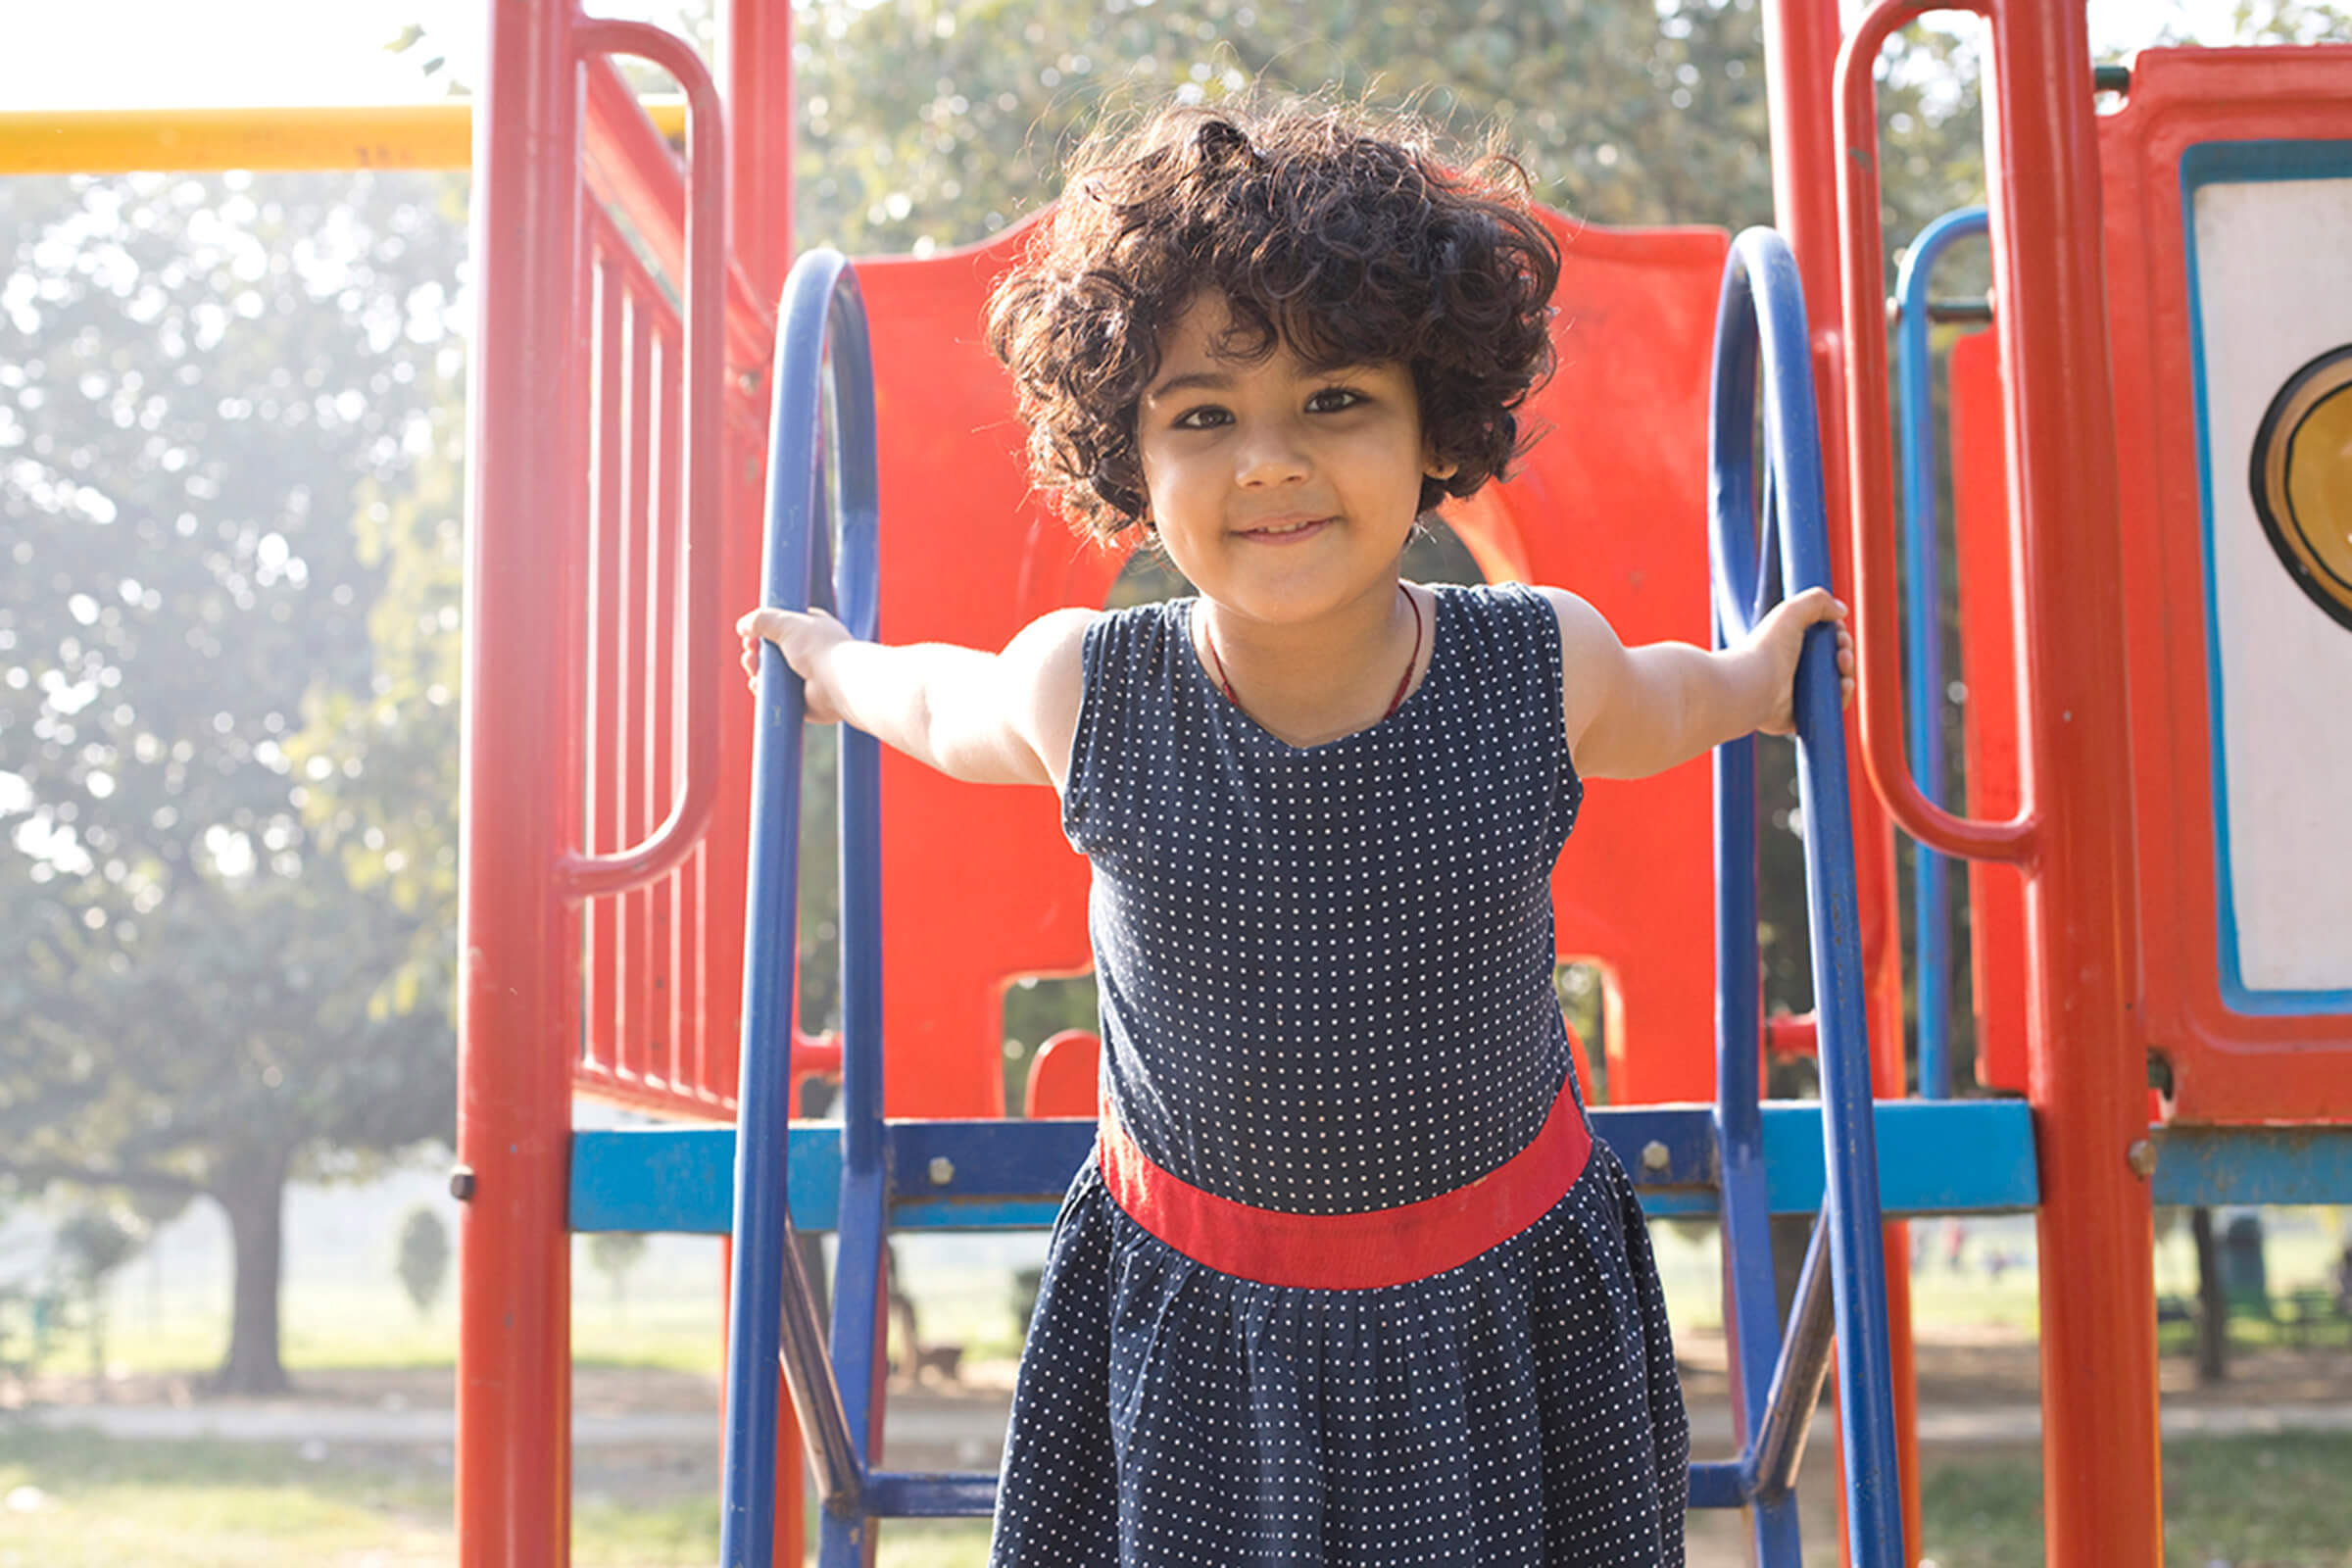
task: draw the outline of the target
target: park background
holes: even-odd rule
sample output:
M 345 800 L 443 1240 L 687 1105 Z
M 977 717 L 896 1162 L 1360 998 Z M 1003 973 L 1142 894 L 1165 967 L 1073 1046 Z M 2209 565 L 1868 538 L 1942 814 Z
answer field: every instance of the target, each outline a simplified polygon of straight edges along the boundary
M 0 178 L 0 1563 L 445 1561 L 447 1451 L 411 1414 L 444 1408 L 456 1335 L 445 1171 L 454 1107 L 453 974 L 465 355 L 471 326 L 462 172 Z M 1749 224 L 1771 217 L 1759 13 L 1751 0 L 1351 3 L 1314 7 L 1127 0 L 800 4 L 797 237 L 856 253 L 924 251 L 984 238 L 1046 201 L 1061 156 L 1106 108 L 1268 84 L 1413 102 L 1466 138 L 1499 126 L 1544 201 L 1592 222 Z M 0 111 L 409 102 L 464 97 L 481 76 L 481 7 L 443 0 L 162 5 L 97 1 L 68 10 L 9 6 Z M 584 1413 L 709 1410 L 718 1356 L 718 1247 L 712 1241 L 579 1242 L 574 1309 Z M 2031 1221 L 1944 1229 L 1918 1225 L 1923 1370 L 2030 1405 L 2034 1266 Z M 941 1462 L 973 1463 L 1016 1345 L 1018 1280 L 1043 1239 L 988 1237 L 902 1243 L 920 1343 L 960 1349 L 961 1364 L 908 1395 L 944 1409 Z M 1973 34 L 1924 25 L 1892 53 L 1882 97 L 1889 232 L 1897 243 L 1983 189 Z M 2305 1433 L 2278 1448 L 2216 1449 L 2212 1473 L 2309 1465 L 2339 1484 L 2263 1489 L 2287 1506 L 2206 1516 L 2186 1458 L 2172 1510 L 2184 1561 L 2352 1564 L 2352 1445 Z M 619 1443 L 582 1458 L 582 1560 L 703 1561 L 714 1531 L 713 1421 L 683 1457 Z M 1951 1563 L 2034 1561 L 2030 1430 L 1932 1475 L 1929 1550 Z M 2102 61 L 2153 43 L 2352 39 L 2343 10 L 2321 4 L 2109 0 L 2090 9 Z M 2230 1399 L 2342 1410 L 2352 1346 L 2257 1318 L 2239 1325 Z M 383 1416 L 374 1437 L 188 1444 L 209 1411 L 360 1406 Z M 1662 1258 L 1700 1397 L 1717 1290 L 1710 1232 L 1661 1226 Z M 2273 1211 L 2264 1294 L 2326 1291 L 2343 1216 Z M 1016 988 L 1005 1017 L 1008 1078 L 1048 1033 L 1092 1018 L 1083 985 Z M 2164 1217 L 2158 1289 L 2185 1301 L 2198 1288 L 2190 1223 Z M 1801 946 L 1766 932 L 1773 1001 L 1805 1006 Z M 905 1531 L 899 1560 L 975 1561 L 969 1533 Z M 92 1424 L 91 1410 L 179 1409 L 178 1441 Z M 1782 895 L 1766 924 L 1794 932 L 1795 844 L 1785 832 L 1767 850 Z M 812 910 L 807 1007 L 824 1023 L 825 919 Z M 616 6 L 709 42 L 701 7 Z M 1591 978 L 1566 974 L 1562 1001 L 1591 1025 Z M 1950 291 L 1983 286 L 1981 258 L 1960 257 Z

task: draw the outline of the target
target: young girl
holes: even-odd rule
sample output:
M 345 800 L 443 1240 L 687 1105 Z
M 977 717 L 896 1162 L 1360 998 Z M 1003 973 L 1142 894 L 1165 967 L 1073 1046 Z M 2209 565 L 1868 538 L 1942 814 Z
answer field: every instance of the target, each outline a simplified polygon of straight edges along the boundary
M 1015 375 L 1037 480 L 1104 541 L 1136 528 L 1197 586 L 1198 598 L 1115 612 L 1062 610 L 1026 627 L 1001 652 L 859 644 L 826 615 L 758 610 L 741 620 L 747 675 L 765 637 L 806 680 L 810 720 L 847 722 L 957 778 L 1054 787 L 1071 842 L 1089 858 L 1103 1047 L 1102 1133 L 1058 1218 L 1014 1399 L 991 1556 L 996 1565 L 1479 1564 L 1657 1565 L 1682 1562 L 1688 1430 L 1643 1217 L 1622 1168 L 1589 1131 L 1554 993 L 1550 871 L 1579 811 L 1583 778 L 1650 775 L 1753 729 L 1787 730 L 1801 634 L 1844 611 L 1818 592 L 1782 606 L 1740 649 L 1624 648 L 1592 607 L 1561 589 L 1427 587 L 1399 581 L 1399 557 L 1423 513 L 1500 474 L 1520 445 L 1515 411 L 1547 370 L 1555 247 L 1510 186 L 1453 172 L 1420 148 L 1324 111 L 1173 110 L 1093 158 L 990 307 L 990 342 Z

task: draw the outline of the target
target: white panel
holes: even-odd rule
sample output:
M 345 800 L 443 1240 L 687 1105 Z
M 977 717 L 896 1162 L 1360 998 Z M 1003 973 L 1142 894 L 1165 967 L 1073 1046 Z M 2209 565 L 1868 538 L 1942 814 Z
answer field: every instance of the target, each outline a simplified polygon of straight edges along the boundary
M 2204 183 L 2193 194 L 2211 515 L 2212 601 L 2218 637 L 2221 741 L 2226 768 L 2228 898 L 2222 918 L 2234 911 L 2241 983 L 2251 991 L 2333 991 L 2352 988 L 2352 631 L 2334 621 L 2299 590 L 2267 541 L 2248 490 L 2251 445 L 2269 401 L 2295 371 L 2324 351 L 2352 341 L 2352 178 Z

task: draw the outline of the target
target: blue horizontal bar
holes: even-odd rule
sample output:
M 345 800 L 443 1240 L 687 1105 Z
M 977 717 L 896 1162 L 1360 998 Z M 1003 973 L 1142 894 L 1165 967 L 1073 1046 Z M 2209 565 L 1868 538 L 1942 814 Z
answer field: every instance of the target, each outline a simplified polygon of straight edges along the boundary
M 991 1230 L 1044 1226 L 1093 1145 L 1092 1121 L 898 1121 L 887 1128 L 895 1227 L 914 1230 Z M 2030 1111 L 2016 1101 L 1883 1102 L 1877 1107 L 1883 1203 L 1889 1215 L 2032 1209 L 2037 1195 Z M 724 1234 L 729 1230 L 735 1136 L 730 1128 L 584 1129 L 573 1137 L 570 1220 L 574 1230 Z M 1593 1126 L 1631 1174 L 1652 1215 L 1707 1214 L 1715 1210 L 1712 1111 L 1695 1105 L 1596 1109 Z M 1813 1102 L 1772 1102 L 1763 1107 L 1769 1200 L 1775 1213 L 1812 1212 L 1819 1206 L 1823 1182 L 1818 1108 Z M 789 1200 L 797 1227 L 821 1232 L 837 1225 L 839 1124 L 808 1122 L 791 1131 Z
M 1689 1466 L 1690 1487 L 1688 1504 L 1690 1509 L 1713 1508 L 1739 1508 L 1746 1506 L 1749 1499 L 1743 1494 L 1740 1463 L 1736 1461 L 1694 1462 Z
M 941 1517 L 984 1517 L 994 1512 L 998 1477 L 985 1473 L 922 1473 L 875 1472 L 868 1477 L 864 1498 L 872 1516 L 887 1518 Z M 1690 1468 L 1689 1508 L 1739 1508 L 1746 1504 L 1738 1461 L 1693 1463 Z
M 877 1472 L 868 1475 L 865 1495 L 866 1506 L 873 1516 L 891 1518 L 986 1516 L 994 1512 L 998 1477 L 988 1473 L 930 1473 Z
M 2015 1100 L 1940 1101 L 1877 1101 L 1874 1113 L 1882 1212 L 1888 1218 L 1909 1214 L 1978 1213 L 2033 1209 L 2039 1200 L 2031 1107 Z M 1762 1106 L 1768 1202 L 1774 1214 L 1817 1212 L 1823 1192 L 1825 1148 L 1816 1104 L 1779 1101 Z
M 2228 1204 L 2231 1205 L 2334 1203 L 2352 1202 L 2352 1125 L 2318 1127 L 2225 1128 L 2175 1126 L 2153 1132 L 2158 1158 L 2152 1181 L 2154 1202 L 2165 1205 Z
M 865 1498 L 872 1515 L 887 1518 L 986 1516 L 994 1512 L 998 1477 L 985 1473 L 912 1473 L 877 1472 L 868 1476 Z M 1690 1464 L 1689 1508 L 1742 1508 L 1748 1500 L 1742 1493 L 1741 1468 L 1736 1460 Z

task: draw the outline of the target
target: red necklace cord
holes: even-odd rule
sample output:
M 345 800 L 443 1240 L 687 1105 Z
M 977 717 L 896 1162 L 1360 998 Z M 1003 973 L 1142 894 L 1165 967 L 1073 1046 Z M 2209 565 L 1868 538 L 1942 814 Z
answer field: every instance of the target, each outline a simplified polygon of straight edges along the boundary
M 1400 582 L 1399 589 L 1412 612 L 1414 628 L 1413 648 L 1396 688 L 1382 716 L 1382 722 L 1394 714 L 1405 700 L 1418 660 L 1422 636 L 1422 619 L 1417 601 Z M 1207 626 L 1204 622 L 1201 629 L 1203 644 L 1215 668 L 1221 690 L 1233 707 L 1247 713 L 1237 696 L 1222 663 Z

